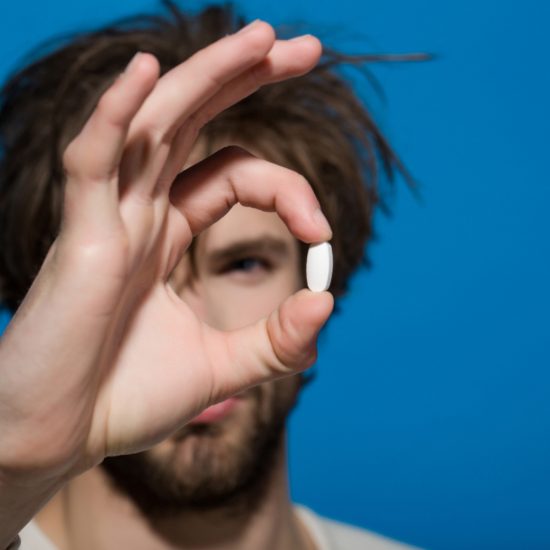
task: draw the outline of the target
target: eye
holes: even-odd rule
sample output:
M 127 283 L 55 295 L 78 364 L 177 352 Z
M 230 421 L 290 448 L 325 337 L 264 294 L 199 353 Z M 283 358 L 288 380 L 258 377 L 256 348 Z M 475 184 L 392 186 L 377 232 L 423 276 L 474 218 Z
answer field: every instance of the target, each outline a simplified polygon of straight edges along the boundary
M 254 274 L 263 271 L 270 271 L 272 267 L 270 262 L 263 258 L 250 256 L 252 257 L 245 257 L 233 260 L 223 267 L 221 271 L 223 273 L 235 273 Z

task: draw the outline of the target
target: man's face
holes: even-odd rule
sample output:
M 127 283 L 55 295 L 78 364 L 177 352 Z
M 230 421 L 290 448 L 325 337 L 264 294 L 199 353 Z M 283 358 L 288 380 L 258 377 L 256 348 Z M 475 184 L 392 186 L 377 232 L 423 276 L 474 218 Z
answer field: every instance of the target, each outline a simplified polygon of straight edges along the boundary
M 245 499 L 247 508 L 257 499 L 264 486 L 282 440 L 284 422 L 295 401 L 300 385 L 300 377 L 294 376 L 258 386 L 242 393 L 227 413 L 214 421 L 192 421 L 176 434 L 150 450 L 136 455 L 107 459 L 103 464 L 118 486 L 130 494 L 147 514 L 164 515 L 186 509 L 202 509 L 220 506 Z M 222 330 L 238 329 L 269 315 L 283 300 L 303 286 L 299 244 L 276 214 L 263 212 L 237 205 L 223 218 L 198 237 L 193 254 L 195 270 L 191 273 L 189 252 L 175 271 L 171 282 L 176 291 L 205 323 Z

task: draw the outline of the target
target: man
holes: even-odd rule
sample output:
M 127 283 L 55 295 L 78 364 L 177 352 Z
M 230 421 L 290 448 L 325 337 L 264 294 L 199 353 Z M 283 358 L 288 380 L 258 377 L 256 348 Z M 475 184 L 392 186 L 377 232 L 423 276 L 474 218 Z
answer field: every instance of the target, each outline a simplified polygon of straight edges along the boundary
M 42 550 L 209 548 L 245 549 L 396 548 L 401 545 L 367 532 L 328 520 L 290 502 L 287 484 L 285 421 L 307 379 L 301 372 L 314 362 L 316 336 L 332 310 L 332 294 L 304 291 L 304 244 L 332 240 L 336 261 L 331 293 L 340 296 L 352 271 L 361 263 L 378 195 L 377 179 L 378 157 L 389 174 L 401 164 L 346 84 L 330 70 L 336 57 L 314 68 L 321 53 L 318 41 L 308 36 L 288 41 L 276 40 L 270 25 L 257 21 L 243 29 L 229 8 L 211 8 L 189 17 L 169 3 L 170 18 L 136 19 L 75 39 L 15 75 L 3 88 L 0 133 L 5 154 L 1 165 L 0 214 L 2 299 L 15 315 L 4 336 L 0 356 L 0 547 L 5 547 L 20 530 L 23 548 Z

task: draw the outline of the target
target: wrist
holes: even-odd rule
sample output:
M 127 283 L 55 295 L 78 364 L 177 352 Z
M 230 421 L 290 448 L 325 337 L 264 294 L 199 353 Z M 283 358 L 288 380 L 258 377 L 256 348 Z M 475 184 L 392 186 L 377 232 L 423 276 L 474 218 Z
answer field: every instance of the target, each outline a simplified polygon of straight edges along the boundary
M 58 480 L 47 483 L 39 484 L 24 481 L 21 477 L 15 481 L 9 476 L 0 478 L 0 549 L 14 550 L 20 547 L 19 534 L 22 530 L 36 515 L 40 510 L 57 492 L 63 486 L 63 482 Z

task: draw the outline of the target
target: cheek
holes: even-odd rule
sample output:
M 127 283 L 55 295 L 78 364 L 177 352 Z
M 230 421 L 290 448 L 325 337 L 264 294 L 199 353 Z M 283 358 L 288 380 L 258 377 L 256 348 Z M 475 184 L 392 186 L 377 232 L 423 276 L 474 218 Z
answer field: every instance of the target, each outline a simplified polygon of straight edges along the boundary
M 301 374 L 296 374 L 275 381 L 273 382 L 276 407 L 279 411 L 283 412 L 286 416 L 295 404 L 301 385 Z
M 300 379 L 300 373 L 273 381 L 264 383 L 249 390 L 258 394 L 259 404 L 259 409 L 257 413 L 260 417 L 264 421 L 276 418 L 286 418 L 294 406 L 301 386 Z

